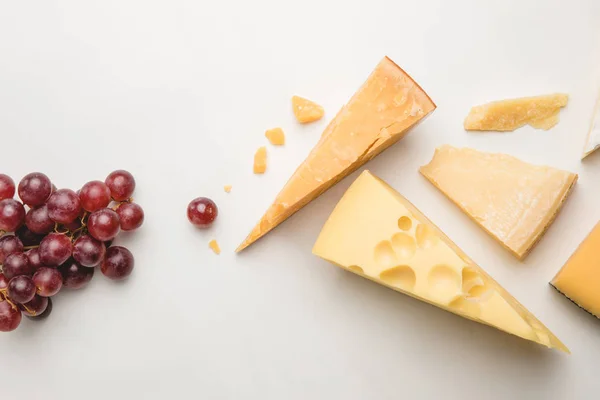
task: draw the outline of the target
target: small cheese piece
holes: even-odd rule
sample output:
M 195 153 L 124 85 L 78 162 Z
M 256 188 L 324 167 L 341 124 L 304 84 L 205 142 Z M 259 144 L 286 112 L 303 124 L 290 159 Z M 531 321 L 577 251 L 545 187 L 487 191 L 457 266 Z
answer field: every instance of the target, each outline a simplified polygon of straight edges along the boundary
M 226 185 L 224 186 L 224 190 L 226 193 L 230 193 L 232 189 L 232 185 Z
M 568 352 L 567 347 L 534 316 L 474 262 L 412 204 L 384 182 L 366 171 L 360 175 L 343 196 L 326 222 L 313 248 L 314 254 L 338 266 L 390 288 L 474 321 L 489 325 L 503 331 L 548 347 Z
M 559 122 L 559 113 L 561 108 L 566 106 L 568 101 L 568 96 L 565 94 L 552 94 L 542 96 L 512 99 L 493 102 L 486 104 L 473 107 L 464 122 L 464 129 L 469 130 L 492 131 L 512 131 L 528 124 L 537 129 L 549 130 Z
M 297 96 L 293 96 L 292 101 L 293 111 L 296 118 L 300 123 L 308 123 L 313 122 L 319 120 L 323 117 L 324 113 L 323 107 L 307 99 Z
M 220 249 L 219 245 L 216 240 L 215 241 L 214 239 L 209 242 L 209 246 L 213 251 L 214 253 L 218 255 L 221 253 L 221 249 Z
M 293 174 L 260 221 L 236 251 L 242 250 L 266 234 L 311 201 L 358 168 L 406 135 L 410 129 L 416 125 L 437 107 L 413 79 L 387 57 L 380 62 L 364 84 L 329 124 L 323 133 L 319 141 L 304 161 Z
M 277 145 L 277 146 L 286 144 L 285 143 L 285 137 L 284 132 L 281 128 L 277 127 L 279 128 L 275 128 L 265 131 L 265 135 L 269 141 L 272 145 Z
M 600 319 L 600 223 L 598 223 L 580 245 L 563 267 L 553 279 L 551 285 L 576 304 Z
M 267 156 L 266 147 L 262 146 L 256 152 L 254 156 L 254 162 L 253 169 L 255 174 L 262 174 L 266 171 L 267 163 Z
M 523 162 L 509 155 L 488 153 L 466 148 L 456 148 L 446 145 L 437 149 L 431 162 L 419 169 L 423 175 L 472 219 L 519 259 L 524 259 L 552 223 L 578 178 L 577 174 L 544 166 L 537 166 Z
M 592 119 L 590 128 L 587 137 L 586 143 L 583 154 L 582 159 L 586 158 L 589 155 L 599 148 L 600 148 L 600 94 L 597 100 Z

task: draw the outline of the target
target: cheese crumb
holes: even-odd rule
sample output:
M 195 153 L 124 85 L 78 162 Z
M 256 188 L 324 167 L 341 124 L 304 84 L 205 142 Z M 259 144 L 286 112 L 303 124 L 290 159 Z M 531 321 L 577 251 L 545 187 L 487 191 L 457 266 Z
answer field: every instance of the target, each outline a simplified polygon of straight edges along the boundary
M 324 110 L 323 107 L 307 99 L 297 96 L 293 96 L 292 101 L 293 111 L 296 118 L 300 123 L 308 123 L 316 121 L 322 118 L 324 114 Z
M 278 145 L 276 146 L 284 145 L 285 143 L 285 136 L 284 132 L 281 128 L 277 127 L 277 128 L 270 129 L 265 132 L 265 135 L 272 145 Z
M 267 163 L 266 165 L 267 160 L 267 156 L 266 147 L 262 146 L 256 152 L 254 156 L 254 164 L 253 169 L 255 174 L 262 174 L 266 171 Z
M 214 253 L 218 255 L 221 253 L 221 249 L 220 249 L 219 245 L 216 240 L 215 241 L 214 239 L 209 242 L 209 246 L 213 251 Z
M 232 185 L 226 185 L 224 186 L 224 190 L 226 193 L 230 193 L 232 189 Z

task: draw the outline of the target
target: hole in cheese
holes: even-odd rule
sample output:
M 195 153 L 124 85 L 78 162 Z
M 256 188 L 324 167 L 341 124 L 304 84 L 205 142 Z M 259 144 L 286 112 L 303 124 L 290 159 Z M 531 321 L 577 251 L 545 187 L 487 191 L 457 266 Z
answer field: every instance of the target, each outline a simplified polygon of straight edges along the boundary
M 398 225 L 399 229 L 406 231 L 410 230 L 412 226 L 412 221 L 410 217 L 404 216 L 398 219 Z
M 393 236 L 391 240 L 392 246 L 399 258 L 406 260 L 411 259 L 415 255 L 416 249 L 416 245 L 415 241 L 412 236 L 404 233 L 398 233 Z
M 380 273 L 380 279 L 391 286 L 403 289 L 408 291 L 412 291 L 416 283 L 416 275 L 413 269 L 409 266 L 405 265 L 401 265 L 387 270 Z
M 397 261 L 397 257 L 394 251 L 390 242 L 386 240 L 384 240 L 377 245 L 374 250 L 374 261 L 378 264 L 383 268 L 388 268 L 396 265 Z

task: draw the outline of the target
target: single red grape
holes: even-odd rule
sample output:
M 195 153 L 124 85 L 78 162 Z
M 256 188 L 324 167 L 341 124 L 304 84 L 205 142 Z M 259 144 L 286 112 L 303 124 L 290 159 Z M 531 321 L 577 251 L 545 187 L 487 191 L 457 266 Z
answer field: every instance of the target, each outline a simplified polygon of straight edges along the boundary
M 111 200 L 111 192 L 108 186 L 104 182 L 98 181 L 92 181 L 85 184 L 80 191 L 79 194 L 82 206 L 86 211 L 93 212 L 108 206 Z
M 205 197 L 199 197 L 190 202 L 187 209 L 187 215 L 190 222 L 197 227 L 202 228 L 206 228 L 210 227 L 218 215 L 218 209 L 216 205 L 212 200 Z
M 43 173 L 36 172 L 26 175 L 20 182 L 18 188 L 18 193 L 23 203 L 32 207 L 44 204 L 52 192 L 52 184 L 49 178 Z
M 55 268 L 41 267 L 33 276 L 33 281 L 36 287 L 37 294 L 41 295 L 39 296 L 50 297 L 56 295 L 62 287 L 63 283 L 63 278 L 61 272 Z
M 16 276 L 23 275 L 30 276 L 34 274 L 34 270 L 29 263 L 28 258 L 24 253 L 13 253 L 7 256 L 3 264 L 2 270 L 7 279 L 11 279 Z
M 0 273 L 0 290 L 2 290 L 7 289 L 9 281 L 9 279 L 2 273 Z
M 24 248 L 23 244 L 19 238 L 13 235 L 5 235 L 0 238 L 0 264 L 2 264 L 7 256 L 15 252 L 22 252 Z
M 5 300 L 0 299 L 0 332 L 9 332 L 15 330 L 19 325 L 21 321 L 22 317 L 21 311 L 15 306 Z
M 95 267 L 101 262 L 105 255 L 106 249 L 104 243 L 95 239 L 89 235 L 83 235 L 75 241 L 73 248 L 73 258 L 80 264 L 87 267 Z
M 125 201 L 131 197 L 135 189 L 136 184 L 134 178 L 132 174 L 124 170 L 117 170 L 108 175 L 105 181 L 111 192 L 112 198 L 116 201 Z
M 45 235 L 37 234 L 28 229 L 26 225 L 22 225 L 14 234 L 20 239 L 24 246 L 38 246 L 41 241 Z
M 30 265 L 34 271 L 36 271 L 41 268 L 45 266 L 44 265 L 41 261 L 40 253 L 39 248 L 34 248 L 26 252 L 25 254 L 27 257 Z
M 55 222 L 51 219 L 49 215 L 48 206 L 46 204 L 30 209 L 27 213 L 25 219 L 25 223 L 28 228 L 33 232 L 37 234 L 46 234 L 52 231 L 55 226 Z
M 12 199 L 5 199 L 0 201 L 0 230 L 8 232 L 13 232 L 24 222 L 25 216 L 25 209 L 21 203 L 11 198 Z
M 42 264 L 53 267 L 63 264 L 72 255 L 72 246 L 71 239 L 64 234 L 58 233 L 50 233 L 41 242 L 39 247 L 40 257 Z
M 24 304 L 20 304 L 19 307 L 23 313 L 27 316 L 32 317 L 38 316 L 45 312 L 48 305 L 48 298 L 37 295 L 35 295 L 32 300 Z
M 36 292 L 36 288 L 35 285 L 30 277 L 22 275 L 11 278 L 9 284 L 7 290 L 8 295 L 10 299 L 18 303 L 26 303 L 33 299 Z
M 47 202 L 49 217 L 54 221 L 63 224 L 67 224 L 75 220 L 79 216 L 82 209 L 78 195 L 73 191 L 69 189 L 60 189 L 51 194 L 51 195 Z
M 9 176 L 4 174 L 0 174 L 0 200 L 8 199 L 13 197 L 15 193 L 15 184 L 13 180 Z
M 29 319 L 35 321 L 39 321 L 43 320 L 49 316 L 51 314 L 52 310 L 52 299 L 50 298 L 46 298 L 47 300 L 47 306 L 45 310 L 40 314 L 33 316 L 26 315 Z
M 91 268 L 82 266 L 76 262 L 72 257 L 66 262 L 57 269 L 61 272 L 63 279 L 63 286 L 70 289 L 78 289 L 82 288 L 88 284 L 93 277 L 96 268 Z
M 101 272 L 110 279 L 119 280 L 126 278 L 130 275 L 134 267 L 134 258 L 131 252 L 127 249 L 121 246 L 114 246 L 107 249 L 105 258 L 101 266 Z
M 88 218 L 87 226 L 89 234 L 97 240 L 104 241 L 110 240 L 116 237 L 120 230 L 120 223 L 118 214 L 113 210 L 109 208 L 105 208 L 94 212 Z
M 124 231 L 131 231 L 137 229 L 143 225 L 144 219 L 144 212 L 141 206 L 135 203 L 122 203 L 117 209 L 116 211 L 119 217 L 121 229 Z

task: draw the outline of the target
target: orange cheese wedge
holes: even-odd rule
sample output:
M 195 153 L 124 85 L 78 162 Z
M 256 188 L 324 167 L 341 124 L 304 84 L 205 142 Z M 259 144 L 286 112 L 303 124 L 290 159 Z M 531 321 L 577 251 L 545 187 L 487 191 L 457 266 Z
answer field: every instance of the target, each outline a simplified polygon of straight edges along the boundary
M 390 59 L 385 57 L 377 66 L 362 86 L 329 124 L 323 133 L 319 141 L 304 161 L 294 173 L 259 222 L 236 251 L 241 251 L 269 232 L 315 198 L 407 134 L 409 130 L 420 122 L 437 107 L 434 103 L 415 81 Z

